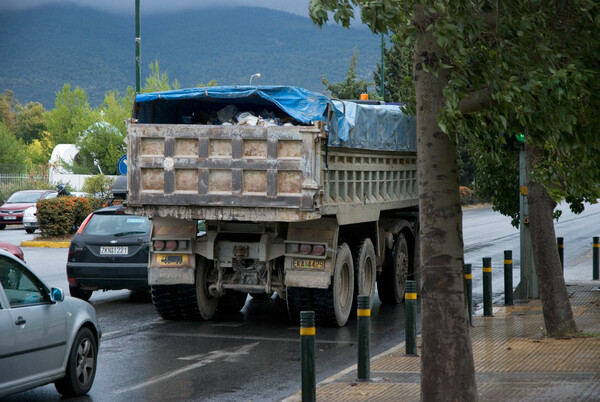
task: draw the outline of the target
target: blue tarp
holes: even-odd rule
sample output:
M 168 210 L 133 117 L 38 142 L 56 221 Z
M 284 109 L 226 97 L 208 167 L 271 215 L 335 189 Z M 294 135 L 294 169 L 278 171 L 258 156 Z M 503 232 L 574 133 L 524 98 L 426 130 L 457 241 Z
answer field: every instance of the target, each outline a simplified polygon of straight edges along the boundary
M 218 110 L 228 105 L 234 105 L 241 111 L 251 111 L 257 113 L 264 108 L 272 112 L 276 107 L 302 124 L 310 124 L 316 121 L 327 121 L 328 106 L 331 111 L 331 119 L 328 128 L 329 134 L 328 146 L 395 151 L 416 151 L 416 123 L 414 117 L 406 114 L 400 105 L 367 105 L 346 101 L 342 102 L 329 99 L 324 95 L 296 87 L 280 86 L 219 86 L 140 94 L 136 96 L 137 110 L 136 118 L 142 123 L 176 123 L 193 122 L 189 117 L 199 110 L 207 114 Z

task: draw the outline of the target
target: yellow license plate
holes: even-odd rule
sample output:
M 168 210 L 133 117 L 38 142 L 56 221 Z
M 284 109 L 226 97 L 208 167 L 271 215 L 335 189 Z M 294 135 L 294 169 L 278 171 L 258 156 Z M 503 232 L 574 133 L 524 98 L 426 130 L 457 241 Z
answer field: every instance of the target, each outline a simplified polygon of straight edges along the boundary
M 324 269 L 324 260 L 302 259 L 297 258 L 293 258 L 292 261 L 292 267 L 295 268 L 303 268 L 320 269 Z
M 190 267 L 190 256 L 186 254 L 155 254 L 154 260 L 155 266 L 166 267 Z

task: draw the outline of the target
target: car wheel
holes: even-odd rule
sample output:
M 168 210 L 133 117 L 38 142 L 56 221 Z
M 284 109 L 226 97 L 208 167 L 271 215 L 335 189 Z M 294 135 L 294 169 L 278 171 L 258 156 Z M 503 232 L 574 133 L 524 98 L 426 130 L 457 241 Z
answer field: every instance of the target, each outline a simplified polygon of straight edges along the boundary
M 89 290 L 84 290 L 77 287 L 70 286 L 69 288 L 70 294 L 71 296 L 87 301 L 89 300 L 91 296 L 93 291 Z
M 55 387 L 59 393 L 66 396 L 80 396 L 86 394 L 92 386 L 95 377 L 97 362 L 97 342 L 89 328 L 80 328 L 70 352 L 67 364 L 65 375 L 62 379 L 55 381 Z
M 5 224 L 0 224 L 0 230 L 4 230 L 6 226 Z
M 31 234 L 33 234 L 35 231 L 35 229 L 27 228 L 25 229 L 26 233 Z

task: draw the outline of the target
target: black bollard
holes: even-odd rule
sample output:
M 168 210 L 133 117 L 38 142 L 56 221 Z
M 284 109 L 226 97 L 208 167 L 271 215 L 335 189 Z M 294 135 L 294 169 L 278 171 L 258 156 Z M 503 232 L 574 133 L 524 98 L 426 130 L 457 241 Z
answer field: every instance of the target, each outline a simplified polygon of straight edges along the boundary
M 472 306 L 473 308 L 472 299 L 472 264 L 464 264 L 464 279 L 465 295 L 467 303 L 468 314 L 469 320 L 469 325 L 471 326 L 473 325 L 472 320 Z
M 560 260 L 562 269 L 564 273 L 564 238 L 562 237 L 557 237 L 557 246 Z
M 417 301 L 416 282 L 413 280 L 406 280 L 405 297 L 405 321 L 406 355 L 413 356 L 417 356 L 417 347 L 416 343 L 417 327 Z
M 484 312 L 484 316 L 493 316 L 492 311 L 492 278 L 491 257 L 484 257 L 483 260 L 483 296 Z
M 316 388 L 315 365 L 315 315 L 314 311 L 301 311 L 300 316 L 301 353 L 302 387 L 301 396 L 302 394 L 302 402 L 312 402 L 316 401 Z
M 370 317 L 371 313 L 370 306 L 370 297 L 367 295 L 358 295 L 357 310 L 358 344 L 358 380 L 365 381 L 370 381 Z
M 593 237 L 593 280 L 600 280 L 599 263 L 600 240 L 600 238 L 599 237 Z
M 513 276 L 512 272 L 513 268 L 512 254 L 512 250 L 504 250 L 504 278 L 505 300 L 505 305 L 510 306 L 514 305 L 513 298 Z

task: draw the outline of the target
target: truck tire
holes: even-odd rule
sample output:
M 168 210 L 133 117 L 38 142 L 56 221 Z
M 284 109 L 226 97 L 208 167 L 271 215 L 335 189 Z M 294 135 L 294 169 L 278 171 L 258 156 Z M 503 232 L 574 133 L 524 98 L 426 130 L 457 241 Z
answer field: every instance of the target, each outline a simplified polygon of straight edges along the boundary
M 370 304 L 371 306 L 375 294 L 376 274 L 376 256 L 374 247 L 371 239 L 366 238 L 362 240 L 354 257 L 355 279 L 355 292 L 353 306 L 353 310 L 356 310 L 357 304 L 357 299 L 359 295 L 368 295 L 370 299 Z
M 392 250 L 386 257 L 382 271 L 377 280 L 377 285 L 379 297 L 382 303 L 387 304 L 400 304 L 404 298 L 404 291 L 409 269 L 409 258 L 407 241 L 403 233 L 399 233 Z
M 197 307 L 199 312 L 200 317 L 204 320 L 209 320 L 213 318 L 217 310 L 219 301 L 219 297 L 215 297 L 210 294 L 208 289 L 209 283 L 208 279 L 212 265 L 206 258 L 199 256 L 197 257 L 196 282 L 195 286 Z
M 295 325 L 300 325 L 300 311 L 305 310 L 314 310 L 314 306 L 309 304 L 309 293 L 311 289 L 292 287 L 288 287 L 286 291 L 286 300 L 288 312 L 291 322 Z
M 217 310 L 221 312 L 228 313 L 238 313 L 245 305 L 248 294 L 249 293 L 236 291 L 229 290 L 222 296 L 219 299 Z
M 313 289 L 314 302 L 316 321 L 318 325 L 343 327 L 347 322 L 351 312 L 354 296 L 354 267 L 352 254 L 347 243 L 343 243 L 338 247 L 332 280 L 328 289 Z
M 151 292 L 152 302 L 156 312 L 164 319 L 173 320 L 180 319 L 182 316 L 180 309 L 178 298 L 178 285 L 157 285 L 155 286 L 151 286 Z

